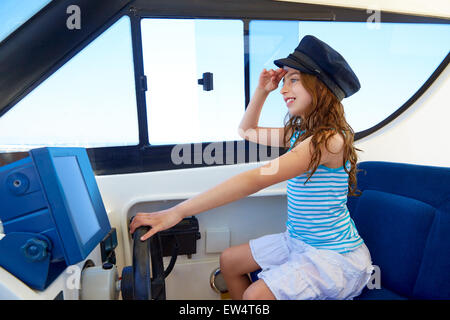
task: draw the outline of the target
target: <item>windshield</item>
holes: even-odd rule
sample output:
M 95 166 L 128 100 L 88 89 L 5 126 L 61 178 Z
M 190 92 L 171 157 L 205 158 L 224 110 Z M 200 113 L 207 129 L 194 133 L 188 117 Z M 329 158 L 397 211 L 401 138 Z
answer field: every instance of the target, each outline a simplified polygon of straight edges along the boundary
M 23 24 L 28 20 L 41 9 L 52 1 L 50 0 L 28 0 L 24 1 L 16 0 L 0 0 L 0 42 L 2 41 Z

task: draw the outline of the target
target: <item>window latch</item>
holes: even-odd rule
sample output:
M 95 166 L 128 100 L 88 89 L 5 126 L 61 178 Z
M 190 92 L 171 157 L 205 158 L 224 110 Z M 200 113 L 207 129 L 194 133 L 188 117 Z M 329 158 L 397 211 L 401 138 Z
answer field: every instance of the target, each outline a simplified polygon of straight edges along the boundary
M 209 91 L 213 90 L 213 73 L 208 72 L 204 72 L 206 73 L 203 73 L 203 77 L 200 79 L 198 79 L 198 83 L 199 85 L 203 85 L 203 90 L 205 91 Z
M 140 80 L 141 84 L 141 89 L 142 91 L 146 91 L 148 90 L 147 85 L 147 77 L 144 75 L 143 74 L 140 78 L 141 82 Z

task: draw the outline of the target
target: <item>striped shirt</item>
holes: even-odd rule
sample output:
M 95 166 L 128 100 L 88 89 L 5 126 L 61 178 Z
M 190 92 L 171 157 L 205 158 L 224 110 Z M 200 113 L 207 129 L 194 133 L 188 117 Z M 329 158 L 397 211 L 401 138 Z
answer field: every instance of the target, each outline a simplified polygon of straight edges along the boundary
M 348 191 L 348 175 L 345 171 L 343 166 L 336 168 L 329 168 L 323 165 L 319 165 L 316 171 L 307 183 L 304 185 L 310 172 L 308 171 L 299 176 L 289 179 L 287 185 L 288 217 L 286 225 L 288 232 L 291 237 L 299 239 L 316 248 L 332 250 L 342 253 L 351 251 L 363 244 L 363 240 L 359 235 L 352 219 L 351 218 L 346 204 Z M 290 151 L 299 135 L 298 130 L 290 141 Z M 350 170 L 351 164 L 347 160 L 346 165 L 347 169 Z M 303 130 L 300 135 L 304 133 Z

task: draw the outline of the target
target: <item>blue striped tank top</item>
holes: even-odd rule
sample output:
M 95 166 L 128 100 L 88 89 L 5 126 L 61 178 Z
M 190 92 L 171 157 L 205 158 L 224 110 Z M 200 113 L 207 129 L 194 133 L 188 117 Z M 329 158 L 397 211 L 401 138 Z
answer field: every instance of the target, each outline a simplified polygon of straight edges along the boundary
M 353 221 L 350 216 L 347 206 L 348 182 L 348 175 L 345 171 L 343 166 L 339 168 L 329 168 L 323 165 L 319 165 L 317 169 L 308 182 L 304 184 L 308 176 L 311 171 L 307 171 L 301 175 L 288 180 L 287 187 L 288 213 L 288 217 L 286 225 L 288 233 L 291 237 L 299 239 L 312 246 L 318 249 L 325 249 L 332 250 L 342 253 L 351 251 L 363 244 L 363 240 L 359 235 Z M 290 151 L 299 135 L 297 130 L 290 141 Z M 347 160 L 346 165 L 347 169 L 350 170 L 351 164 Z M 303 130 L 300 135 L 304 133 Z

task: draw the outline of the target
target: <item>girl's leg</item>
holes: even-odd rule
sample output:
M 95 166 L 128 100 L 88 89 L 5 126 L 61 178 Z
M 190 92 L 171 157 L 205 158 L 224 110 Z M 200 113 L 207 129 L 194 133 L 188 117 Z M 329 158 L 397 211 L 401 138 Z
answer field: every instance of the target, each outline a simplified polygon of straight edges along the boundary
M 244 291 L 250 286 L 251 282 L 247 274 L 260 269 L 260 266 L 257 264 L 252 255 L 249 244 L 248 243 L 231 247 L 223 251 L 220 257 L 220 268 L 226 283 L 231 298 L 237 300 L 242 299 Z

